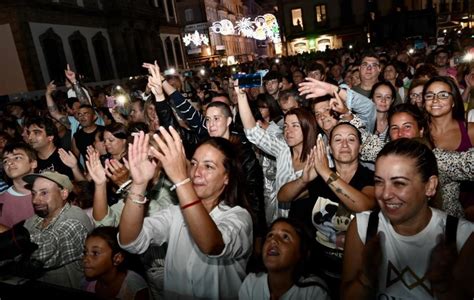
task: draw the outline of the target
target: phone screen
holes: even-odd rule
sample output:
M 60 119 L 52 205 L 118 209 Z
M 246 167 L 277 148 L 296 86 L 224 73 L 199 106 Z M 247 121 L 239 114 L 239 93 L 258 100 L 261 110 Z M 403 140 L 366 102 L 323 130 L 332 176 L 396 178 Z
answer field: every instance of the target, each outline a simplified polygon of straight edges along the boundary
M 116 101 L 115 96 L 106 96 L 106 107 L 109 108 L 114 108 L 116 105 Z

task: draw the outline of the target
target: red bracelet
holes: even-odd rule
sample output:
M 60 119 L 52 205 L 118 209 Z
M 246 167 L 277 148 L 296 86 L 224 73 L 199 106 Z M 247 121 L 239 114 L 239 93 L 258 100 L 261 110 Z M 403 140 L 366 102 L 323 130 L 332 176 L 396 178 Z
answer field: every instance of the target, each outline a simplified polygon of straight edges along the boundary
M 183 210 L 187 208 L 195 205 L 201 202 L 201 200 L 199 199 L 197 200 L 196 200 L 183 206 L 181 206 L 179 207 Z

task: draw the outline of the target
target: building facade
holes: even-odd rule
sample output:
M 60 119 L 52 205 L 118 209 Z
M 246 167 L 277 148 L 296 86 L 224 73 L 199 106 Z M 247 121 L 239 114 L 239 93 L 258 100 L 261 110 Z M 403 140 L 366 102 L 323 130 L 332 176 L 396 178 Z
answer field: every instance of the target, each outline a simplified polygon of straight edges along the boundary
M 141 66 L 144 61 L 158 61 L 163 68 L 171 66 L 185 66 L 184 53 L 182 49 L 180 30 L 177 20 L 175 1 L 170 0 L 6 0 L 0 3 L 0 36 L 3 46 L 0 60 L 10 73 L 0 75 L 0 95 L 44 89 L 47 83 L 54 79 L 57 84 L 64 83 L 64 70 L 67 64 L 80 75 L 83 82 L 98 83 L 138 75 L 144 72 Z
M 252 19 L 263 13 L 261 7 L 253 0 L 244 1 L 238 0 L 177 0 L 177 5 L 180 19 L 184 29 L 183 35 L 189 35 L 196 34 L 205 39 L 207 43 L 196 45 L 192 43 L 185 47 L 188 60 L 191 66 L 207 65 L 233 64 L 239 62 L 245 62 L 251 60 L 256 56 L 261 55 L 271 55 L 273 52 L 273 47 L 271 43 L 263 42 L 258 42 L 254 39 L 250 38 L 246 38 L 238 34 L 230 35 L 224 35 L 216 33 L 209 29 L 215 21 L 229 20 L 233 25 L 244 17 L 248 17 Z

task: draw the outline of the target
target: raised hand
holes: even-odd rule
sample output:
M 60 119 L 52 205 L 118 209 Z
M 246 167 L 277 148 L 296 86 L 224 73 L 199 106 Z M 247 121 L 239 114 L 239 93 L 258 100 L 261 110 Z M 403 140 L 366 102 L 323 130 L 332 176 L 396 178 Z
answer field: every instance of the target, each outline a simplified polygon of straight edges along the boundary
M 301 178 L 304 183 L 306 184 L 315 179 L 318 175 L 315 168 L 315 160 L 317 148 L 315 145 L 311 150 L 310 154 L 309 154 L 304 167 L 303 170 L 303 174 Z
M 349 110 L 346 105 L 346 104 L 341 98 L 338 93 L 334 93 L 334 95 L 335 97 L 330 99 L 330 109 L 340 114 L 345 114 L 349 112 Z
M 105 167 L 105 172 L 107 176 L 112 182 L 118 186 L 120 186 L 128 180 L 130 176 L 130 173 L 126 166 L 115 159 L 109 159 L 111 160 L 106 160 L 105 164 L 106 168 Z
M 332 95 L 337 89 L 338 88 L 334 85 L 308 77 L 309 78 L 306 78 L 304 82 L 300 83 L 299 86 L 298 90 L 301 96 L 306 96 L 306 98 L 311 98 L 323 96 L 330 94 Z
M 65 72 L 65 75 L 68 80 L 71 84 L 74 84 L 76 81 L 76 73 L 70 69 L 70 67 L 68 63 L 67 65 L 67 69 L 63 72 Z
M 323 176 L 323 174 L 326 174 L 330 172 L 329 163 L 327 156 L 326 145 L 323 140 L 320 134 L 318 136 L 316 144 L 316 149 L 314 152 L 315 157 L 314 160 L 314 165 L 315 169 L 319 175 Z
M 54 80 L 53 80 L 47 85 L 46 90 L 46 94 L 47 96 L 51 96 L 52 94 L 56 89 L 56 85 L 54 84 Z
M 149 181 L 153 178 L 157 164 L 152 160 L 150 159 L 148 154 L 149 150 L 149 135 L 144 133 L 142 130 L 138 134 L 134 135 L 133 144 L 129 145 L 128 150 L 128 160 L 125 160 L 125 163 L 129 170 L 133 181 L 133 185 L 140 186 L 146 186 Z
M 159 149 L 152 147 L 150 149 L 150 154 L 158 159 L 161 163 L 166 173 L 173 183 L 180 182 L 188 177 L 186 156 L 185 155 L 181 139 L 177 131 L 173 128 L 169 126 L 169 133 L 164 127 L 160 127 L 159 130 L 161 134 L 161 138 L 156 134 L 152 135 L 158 145 Z
M 70 151 L 67 151 L 62 148 L 60 148 L 59 150 L 58 148 L 58 153 L 62 162 L 67 166 L 70 168 L 72 168 L 76 167 L 78 163 L 77 159 L 74 154 Z
M 102 185 L 106 183 L 106 177 L 105 170 L 100 160 L 100 156 L 99 153 L 92 148 L 92 149 L 88 147 L 87 152 L 87 159 L 85 163 L 89 174 L 92 179 L 96 185 Z
M 147 69 L 148 69 L 149 74 L 147 87 L 151 90 L 154 95 L 155 95 L 156 101 L 163 101 L 165 100 L 163 91 L 162 86 L 162 81 L 163 79 L 160 73 L 160 69 L 156 61 L 155 60 L 154 64 L 145 63 L 144 62 L 142 66 Z

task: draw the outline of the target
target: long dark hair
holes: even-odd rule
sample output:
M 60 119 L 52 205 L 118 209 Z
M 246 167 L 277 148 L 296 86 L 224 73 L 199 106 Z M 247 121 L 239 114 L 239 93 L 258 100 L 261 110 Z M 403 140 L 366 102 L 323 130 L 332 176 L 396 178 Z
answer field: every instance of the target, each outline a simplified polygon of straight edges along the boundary
M 248 201 L 245 191 L 245 187 L 242 180 L 243 176 L 242 168 L 239 157 L 239 151 L 236 151 L 234 144 L 225 138 L 219 137 L 210 137 L 199 144 L 196 149 L 204 145 L 209 145 L 220 151 L 223 154 L 224 158 L 223 164 L 228 177 L 228 182 L 219 198 L 219 202 L 223 202 L 230 207 L 241 206 L 251 212 L 249 208 Z
M 452 110 L 452 117 L 456 120 L 460 121 L 465 122 L 465 113 L 463 101 L 462 96 L 457 85 L 454 80 L 450 77 L 446 76 L 437 76 L 432 78 L 424 85 L 423 92 L 423 104 L 425 104 L 424 98 L 426 94 L 428 87 L 432 84 L 436 82 L 442 82 L 446 84 L 450 87 L 453 99 L 454 106 Z
M 317 133 L 318 133 L 316 120 L 313 114 L 305 108 L 293 108 L 288 111 L 285 115 L 285 120 L 288 115 L 296 115 L 300 124 L 303 136 L 303 145 L 300 157 L 300 162 L 304 162 L 309 154 L 311 150 L 316 143 Z

